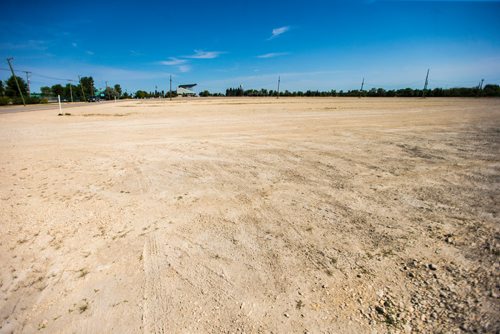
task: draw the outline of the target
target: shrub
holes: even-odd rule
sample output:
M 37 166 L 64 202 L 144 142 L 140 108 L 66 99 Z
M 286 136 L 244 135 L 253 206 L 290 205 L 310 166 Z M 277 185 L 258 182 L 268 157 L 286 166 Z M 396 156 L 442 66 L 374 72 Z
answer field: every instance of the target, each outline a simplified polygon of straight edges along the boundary
M 12 99 L 12 103 L 16 105 L 18 105 L 23 104 L 23 100 L 19 97 L 13 97 Z
M 26 100 L 26 104 L 39 104 L 41 101 L 41 99 L 37 97 L 28 97 Z
M 10 99 L 7 97 L 0 97 L 0 105 L 6 105 L 10 103 Z

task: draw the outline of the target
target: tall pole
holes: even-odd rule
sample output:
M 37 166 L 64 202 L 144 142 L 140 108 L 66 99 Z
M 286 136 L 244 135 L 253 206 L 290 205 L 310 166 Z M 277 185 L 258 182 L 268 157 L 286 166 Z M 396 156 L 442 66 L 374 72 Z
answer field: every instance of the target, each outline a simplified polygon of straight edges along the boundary
M 485 79 L 481 79 L 481 80 L 478 86 L 478 96 L 479 98 L 482 94 L 482 91 L 484 80 Z
M 71 102 L 75 102 L 73 101 L 72 86 L 72 80 L 67 80 L 69 81 L 70 93 L 71 98 Z
M 428 68 L 427 72 L 424 86 L 423 91 L 423 96 L 421 97 L 425 98 L 425 94 L 428 86 L 428 81 L 430 68 L 429 70 Z
M 364 86 L 364 77 L 363 77 L 361 86 L 360 91 L 359 98 L 361 98 Z
M 29 75 L 32 73 L 28 71 L 23 71 L 26 73 L 27 85 L 27 93 L 29 98 L 31 96 L 30 87 L 30 82 Z
M 280 75 L 278 78 L 277 96 L 277 100 L 279 98 L 280 90 Z
M 170 87 L 169 92 L 170 102 L 172 99 L 172 77 L 170 74 Z
M 108 81 L 105 81 L 105 83 L 106 89 L 105 87 L 106 95 L 107 99 L 109 100 L 108 87 Z
M 11 57 L 6 59 L 9 65 L 13 77 L 14 77 L 16 84 L 17 87 L 19 92 L 24 106 L 26 106 L 25 100 L 21 90 L 16 76 L 15 75 L 11 61 L 14 59 Z
M 83 87 L 81 80 L 81 76 L 80 75 L 78 76 L 82 92 L 83 100 L 86 101 L 86 100 Z

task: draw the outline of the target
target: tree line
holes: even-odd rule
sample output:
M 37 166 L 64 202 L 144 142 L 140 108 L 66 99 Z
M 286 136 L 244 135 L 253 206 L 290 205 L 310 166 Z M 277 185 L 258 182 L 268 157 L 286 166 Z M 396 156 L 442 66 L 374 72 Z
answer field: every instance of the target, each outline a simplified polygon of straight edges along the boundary
M 11 104 L 21 104 L 22 102 L 16 82 L 16 78 L 26 103 L 46 103 L 52 98 L 60 96 L 62 101 L 86 101 L 93 97 L 106 100 L 113 99 L 133 98 L 142 99 L 147 98 L 170 97 L 170 92 L 159 91 L 149 92 L 140 89 L 133 94 L 123 93 L 119 83 L 100 91 L 96 89 L 92 76 L 82 77 L 77 85 L 70 83 L 65 85 L 57 84 L 40 88 L 40 93 L 33 93 L 28 97 L 28 86 L 22 78 L 12 76 L 4 82 L 0 80 L 0 105 Z M 420 97 L 424 96 L 424 90 L 408 88 L 388 90 L 381 88 L 373 88 L 369 90 L 338 90 L 320 91 L 316 90 L 298 91 L 282 91 L 262 89 L 252 89 L 244 90 L 241 86 L 237 88 L 228 88 L 225 93 L 210 93 L 207 89 L 198 94 L 203 97 L 214 96 L 221 96 L 236 97 L 240 96 L 271 97 L 281 96 L 286 97 Z M 475 87 L 437 88 L 425 90 L 425 96 L 430 97 L 500 97 L 500 86 L 495 84 L 487 84 L 483 88 Z M 177 93 L 173 90 L 172 97 L 176 97 Z
M 281 91 L 262 89 L 258 90 L 254 89 L 243 90 L 243 88 L 227 88 L 225 96 L 256 96 L 271 97 L 276 96 L 293 97 L 358 97 L 420 97 L 424 96 L 424 90 L 408 88 L 391 90 L 386 90 L 383 88 L 373 88 L 369 90 L 349 90 L 345 91 L 341 90 L 319 91 L 318 90 L 296 91 L 291 92 L 287 90 Z M 425 96 L 430 97 L 500 97 L 500 86 L 495 84 L 487 84 L 481 89 L 477 87 L 437 88 L 425 90 Z M 207 91 L 203 91 L 199 96 L 218 96 L 222 94 L 211 94 Z
M 112 87 L 107 87 L 101 91 L 97 90 L 94 83 L 94 80 L 91 76 L 87 77 L 82 77 L 77 85 L 70 83 L 65 85 L 57 84 L 50 86 L 44 86 L 40 88 L 40 93 L 34 92 L 28 93 L 28 86 L 23 78 L 11 76 L 5 83 L 0 80 L 0 105 L 5 105 L 10 103 L 15 104 L 22 104 L 22 100 L 19 91 L 20 90 L 24 98 L 26 103 L 31 104 L 42 103 L 46 103 L 51 99 L 55 98 L 59 95 L 62 101 L 74 102 L 83 101 L 87 101 L 94 97 L 101 99 L 127 98 L 132 97 L 127 93 L 123 93 L 120 84 L 116 84 Z M 19 85 L 19 90 L 16 83 L 16 78 Z
M 165 91 L 160 91 L 148 92 L 143 90 L 139 90 L 129 97 L 133 97 L 137 99 L 152 98 L 160 98 L 160 97 L 164 98 L 177 97 L 178 95 L 176 91 L 172 91 L 170 96 L 170 92 L 168 90 L 165 94 Z
M 48 86 L 44 86 L 40 88 L 41 96 L 46 98 L 60 96 L 63 101 L 85 101 L 95 97 L 99 99 L 109 100 L 117 98 L 129 98 L 128 94 L 122 92 L 121 84 L 115 84 L 113 87 L 109 86 L 100 91 L 95 87 L 94 79 L 90 76 L 88 77 L 81 77 L 78 85 L 76 85 L 69 83 L 65 85 L 57 84 L 50 87 Z

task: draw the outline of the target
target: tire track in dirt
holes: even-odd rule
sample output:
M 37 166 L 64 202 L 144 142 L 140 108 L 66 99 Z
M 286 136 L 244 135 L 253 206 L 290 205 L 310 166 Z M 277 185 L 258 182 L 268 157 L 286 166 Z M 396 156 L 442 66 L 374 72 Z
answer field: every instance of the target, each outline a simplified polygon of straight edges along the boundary
M 160 334 L 167 333 L 166 323 L 164 321 L 164 317 L 167 312 L 167 303 L 162 278 L 162 271 L 166 264 L 162 257 L 162 253 L 158 246 L 156 235 L 152 234 L 146 241 L 144 245 L 143 255 L 145 279 L 144 299 L 143 324 L 144 333 L 156 333 Z

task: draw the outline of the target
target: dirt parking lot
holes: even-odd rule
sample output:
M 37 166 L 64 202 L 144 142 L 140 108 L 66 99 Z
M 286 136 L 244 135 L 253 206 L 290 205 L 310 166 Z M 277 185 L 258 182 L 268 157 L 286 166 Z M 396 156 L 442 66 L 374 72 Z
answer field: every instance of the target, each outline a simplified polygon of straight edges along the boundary
M 494 332 L 500 330 L 499 206 L 500 192 L 500 103 L 499 99 L 307 98 L 197 98 L 189 99 L 128 101 L 63 109 L 67 116 L 58 116 L 58 109 L 0 114 L 0 333 L 385 333 Z

